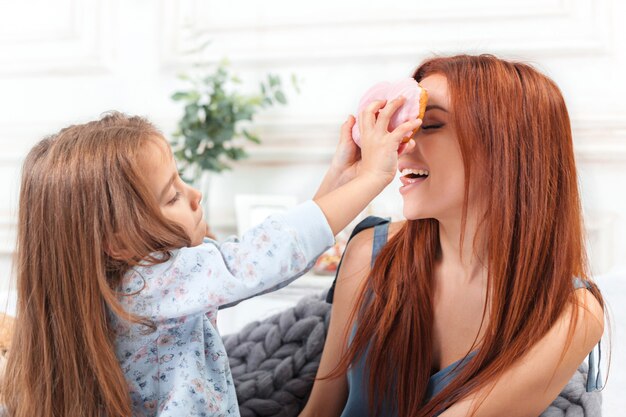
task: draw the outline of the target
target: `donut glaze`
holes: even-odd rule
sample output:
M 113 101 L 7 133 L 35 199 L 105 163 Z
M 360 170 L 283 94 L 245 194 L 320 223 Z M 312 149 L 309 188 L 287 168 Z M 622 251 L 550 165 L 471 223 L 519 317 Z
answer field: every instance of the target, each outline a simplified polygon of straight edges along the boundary
M 407 78 L 394 82 L 381 82 L 374 85 L 364 94 L 359 103 L 356 118 L 356 122 L 352 129 L 352 137 L 356 144 L 360 146 L 360 138 L 359 120 L 360 114 L 371 102 L 379 100 L 385 100 L 390 101 L 400 96 L 404 96 L 406 99 L 405 103 L 392 115 L 388 128 L 390 132 L 403 123 L 410 120 L 418 118 L 423 118 L 428 97 L 427 92 L 412 78 Z M 417 130 L 417 128 L 411 135 L 404 138 L 402 142 L 408 142 L 410 138 Z

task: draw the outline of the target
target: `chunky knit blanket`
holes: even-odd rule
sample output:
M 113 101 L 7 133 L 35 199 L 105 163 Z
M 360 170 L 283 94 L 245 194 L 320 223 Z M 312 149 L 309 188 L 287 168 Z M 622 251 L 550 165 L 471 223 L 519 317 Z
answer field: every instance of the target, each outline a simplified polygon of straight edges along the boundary
M 325 302 L 325 294 L 303 298 L 296 306 L 262 321 L 250 323 L 238 333 L 224 337 L 224 342 L 228 353 L 232 374 L 235 384 L 242 417 L 286 417 L 297 416 L 304 406 L 311 390 L 320 360 L 329 323 L 331 305 Z M 541 417 L 601 417 L 601 392 L 586 392 L 587 363 L 583 363 L 555 401 L 542 413 Z

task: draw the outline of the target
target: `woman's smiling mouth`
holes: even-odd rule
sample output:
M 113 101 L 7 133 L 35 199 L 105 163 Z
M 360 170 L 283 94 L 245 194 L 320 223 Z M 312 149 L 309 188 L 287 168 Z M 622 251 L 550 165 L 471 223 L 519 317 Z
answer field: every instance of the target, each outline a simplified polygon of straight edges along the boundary
M 405 168 L 400 171 L 401 176 L 400 180 L 403 185 L 400 189 L 401 194 L 411 185 L 415 184 L 420 183 L 426 180 L 430 174 L 428 170 L 424 169 Z

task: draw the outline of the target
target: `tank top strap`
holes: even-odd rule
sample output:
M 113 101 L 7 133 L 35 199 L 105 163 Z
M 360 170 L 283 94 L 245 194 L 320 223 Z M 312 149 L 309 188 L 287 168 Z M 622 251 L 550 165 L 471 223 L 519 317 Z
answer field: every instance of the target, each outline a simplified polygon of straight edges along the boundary
M 578 277 L 576 277 L 572 279 L 573 285 L 575 289 L 579 289 L 584 288 L 589 289 L 591 288 L 591 284 L 589 282 Z
M 601 340 L 592 350 L 589 354 L 588 359 L 588 372 L 586 386 L 586 391 L 591 392 L 601 390 L 603 386 L 601 371 L 600 367 L 601 359 Z
M 601 361 L 601 341 L 596 345 L 588 355 L 588 371 L 586 385 L 586 391 L 590 392 L 599 390 L 603 388 L 600 365 Z M 583 288 L 590 290 L 594 287 L 590 281 L 584 280 L 578 277 L 572 279 L 575 290 Z
M 371 267 L 373 267 L 376 259 L 378 255 L 387 242 L 388 236 L 389 223 L 389 219 L 387 219 L 387 222 L 377 224 L 374 228 L 374 234 L 372 251 L 371 262 Z
M 388 226 L 390 222 L 390 218 L 383 218 L 375 216 L 369 216 L 357 224 L 353 230 L 348 240 L 349 241 L 362 231 L 374 227 L 374 239 L 371 265 L 373 265 L 375 258 L 386 242 L 387 236 Z M 326 299 L 326 303 L 333 303 L 334 293 L 336 285 L 337 277 L 343 261 L 343 254 L 339 263 L 335 274 L 335 278 L 327 294 Z

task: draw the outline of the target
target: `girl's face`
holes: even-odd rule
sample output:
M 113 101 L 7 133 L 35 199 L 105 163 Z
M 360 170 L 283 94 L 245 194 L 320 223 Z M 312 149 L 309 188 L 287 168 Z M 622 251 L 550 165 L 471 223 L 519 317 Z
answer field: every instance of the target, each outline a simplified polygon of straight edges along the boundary
M 203 218 L 203 213 L 200 203 L 202 197 L 201 193 L 184 182 L 179 176 L 177 167 L 170 149 L 163 139 L 149 141 L 145 148 L 145 152 L 139 157 L 143 172 L 148 176 L 148 184 L 159 205 L 163 216 L 183 227 L 190 239 L 192 247 L 201 244 L 208 231 L 207 225 Z
M 461 218 L 465 188 L 465 176 L 462 156 L 452 118 L 452 111 L 448 94 L 447 80 L 444 75 L 434 74 L 424 78 L 419 84 L 427 90 L 429 98 L 422 125 L 414 137 L 416 145 L 412 151 L 404 154 L 398 159 L 402 185 L 400 189 L 404 201 L 403 214 L 409 220 L 432 218 L 440 221 L 452 218 Z

